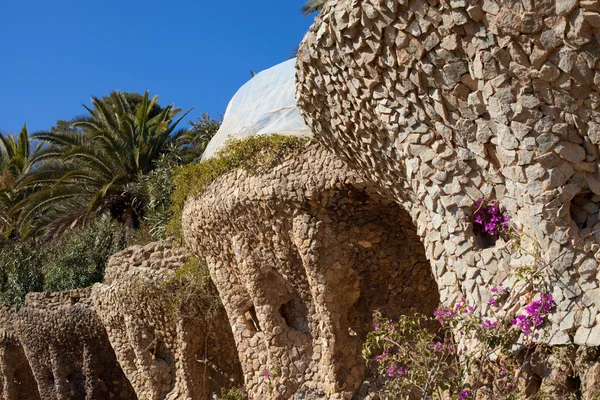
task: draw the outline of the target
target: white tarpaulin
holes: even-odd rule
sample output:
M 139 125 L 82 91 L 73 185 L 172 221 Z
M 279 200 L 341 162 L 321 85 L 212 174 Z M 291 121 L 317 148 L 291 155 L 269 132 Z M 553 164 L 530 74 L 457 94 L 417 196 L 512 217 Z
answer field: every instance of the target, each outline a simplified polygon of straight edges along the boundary
M 291 59 L 259 73 L 239 89 L 230 102 L 226 110 L 221 127 L 209 144 L 202 158 L 204 159 L 212 157 L 217 151 L 221 149 L 228 138 L 241 139 L 254 135 L 277 134 L 296 136 L 313 136 L 304 122 L 296 105 L 295 92 L 295 59 Z

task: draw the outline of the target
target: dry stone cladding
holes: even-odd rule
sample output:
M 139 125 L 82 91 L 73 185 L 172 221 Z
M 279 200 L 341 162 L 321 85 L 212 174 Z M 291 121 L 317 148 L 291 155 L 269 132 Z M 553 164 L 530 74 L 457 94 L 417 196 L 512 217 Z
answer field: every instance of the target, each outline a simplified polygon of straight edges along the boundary
M 228 315 L 249 393 L 256 399 L 333 399 L 350 398 L 363 381 L 366 366 L 360 350 L 366 334 L 372 327 L 371 314 L 378 308 L 394 319 L 400 314 L 431 313 L 440 300 L 423 247 L 408 214 L 397 205 L 373 192 L 333 154 L 314 141 L 296 154 L 290 155 L 272 170 L 254 174 L 238 170 L 221 177 L 200 194 L 188 200 L 183 212 L 183 226 L 186 239 L 192 250 L 206 260 Z
M 297 72 L 298 106 L 317 139 L 408 211 L 424 244 L 443 303 L 450 304 L 463 296 L 482 313 L 488 312 L 489 287 L 504 280 L 523 305 L 530 300 L 530 285 L 514 281 L 514 270 L 520 266 L 532 265 L 532 256 L 521 256 L 500 239 L 493 248 L 480 248 L 471 226 L 472 205 L 479 197 L 497 198 L 511 217 L 516 230 L 526 235 L 523 245 L 528 251 L 538 249 L 544 263 L 543 275 L 558 306 L 551 318 L 553 325 L 548 335 L 536 338 L 551 344 L 600 345 L 600 292 L 597 274 L 600 251 L 600 179 L 598 173 L 600 134 L 600 3 L 596 0 L 516 0 L 330 1 L 303 41 L 298 55 Z
M 118 364 L 101 321 L 94 312 L 90 296 L 90 288 L 56 293 L 32 293 L 27 296 L 25 306 L 17 311 L 4 308 L 0 317 L 0 367 L 1 377 L 0 398 L 8 400 L 51 399 L 119 399 L 128 400 L 136 398 L 134 391 Z
M 206 299 L 198 293 L 217 295 L 210 283 L 197 292 L 189 292 L 168 283 L 188 257 L 187 253 L 168 242 L 160 242 L 142 246 L 134 246 L 111 257 L 106 272 L 106 282 L 90 288 L 53 293 L 32 293 L 27 295 L 25 306 L 18 310 L 0 306 L 0 400 L 97 400 L 208 399 L 221 388 L 240 387 L 243 381 L 235 346 L 225 311 L 217 301 L 210 310 L 210 327 L 206 321 Z
M 197 292 L 187 292 L 183 287 L 168 284 L 174 279 L 177 270 L 183 266 L 189 255 L 180 248 L 174 247 L 171 242 L 158 242 L 143 246 L 131 247 L 111 257 L 106 271 L 105 284 L 95 284 L 93 291 L 94 306 L 103 323 L 117 358 L 139 399 L 152 400 L 173 399 L 207 399 L 221 387 L 240 387 L 243 383 L 235 346 L 225 311 L 219 303 L 213 306 L 209 324 L 204 316 L 208 309 L 202 293 L 216 293 L 209 283 Z
M 15 333 L 13 323 L 16 311 L 7 307 L 0 307 L 0 398 L 9 400 L 20 399 L 34 399 L 39 398 L 39 392 L 30 366 L 20 341 Z
M 600 256 L 600 2 L 596 0 L 329 0 L 301 45 L 296 65 L 297 102 L 306 125 L 297 122 L 291 61 L 258 75 L 231 104 L 224 123 L 208 157 L 229 138 L 278 132 L 260 129 L 272 120 L 278 128 L 296 120 L 286 133 L 311 135 L 317 138 L 270 170 L 250 173 L 240 169 L 226 174 L 187 201 L 183 214 L 183 232 L 191 250 L 208 264 L 212 280 L 200 292 L 176 291 L 177 274 L 189 256 L 166 242 L 134 247 L 111 257 L 104 282 L 89 289 L 49 294 L 30 294 L 23 309 L 0 309 L 0 391 L 2 399 L 207 399 L 217 388 L 245 386 L 254 399 L 351 399 L 369 374 L 359 353 L 375 309 L 394 319 L 403 314 L 430 313 L 439 302 L 450 305 L 463 296 L 483 314 L 489 314 L 490 288 L 502 281 L 520 303 L 499 313 L 512 314 L 531 300 L 532 285 L 515 279 L 515 269 L 534 264 L 534 258 L 501 239 L 489 246 L 473 233 L 472 204 L 479 198 L 496 198 L 508 213 L 525 249 L 540 255 L 543 275 L 557 304 L 548 332 L 538 332 L 535 340 L 553 345 L 577 344 L 577 367 L 584 398 L 600 386 L 600 362 L 585 359 L 585 346 L 600 346 L 600 290 L 597 273 Z M 546 394 L 555 362 L 548 356 L 526 371 Z M 224 307 L 208 308 L 206 293 L 217 290 Z M 267 76 L 280 86 L 270 90 Z

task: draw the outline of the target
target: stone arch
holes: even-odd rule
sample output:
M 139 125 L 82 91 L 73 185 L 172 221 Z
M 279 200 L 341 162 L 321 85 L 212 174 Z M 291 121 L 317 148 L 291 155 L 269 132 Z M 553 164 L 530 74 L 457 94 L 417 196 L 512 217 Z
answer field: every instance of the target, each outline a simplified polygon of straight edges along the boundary
M 441 301 L 448 306 L 463 296 L 485 316 L 489 310 L 490 288 L 502 281 L 509 287 L 534 295 L 535 287 L 520 284 L 512 271 L 533 262 L 511 251 L 502 240 L 491 246 L 478 244 L 472 232 L 473 203 L 480 198 L 499 200 L 523 239 L 518 245 L 541 255 L 545 281 L 557 305 L 552 327 L 543 340 L 551 344 L 574 344 L 594 346 L 600 344 L 600 323 L 596 306 L 600 284 L 594 273 L 600 260 L 599 236 L 590 233 L 600 228 L 594 208 L 584 214 L 570 206 L 579 192 L 600 195 L 598 175 L 600 112 L 600 64 L 598 10 L 596 2 L 516 2 L 507 0 L 473 1 L 369 1 L 328 2 L 301 44 L 296 67 L 298 107 L 316 137 L 357 172 L 408 210 L 424 242 L 440 291 Z M 578 309 L 589 311 L 590 319 L 579 323 Z M 527 296 L 514 295 L 515 303 L 525 307 Z
M 237 171 L 219 178 L 202 193 L 187 202 L 183 216 L 183 224 L 186 240 L 196 254 L 206 260 L 230 320 L 248 389 L 253 396 L 277 399 L 302 398 L 349 398 L 360 386 L 366 373 L 360 351 L 367 332 L 372 329 L 371 313 L 379 309 L 391 318 L 416 312 L 431 313 L 438 303 L 438 291 L 422 244 L 409 214 L 398 205 L 368 187 L 325 149 L 315 143 L 309 143 L 302 150 L 290 155 L 271 171 L 255 174 Z M 252 307 L 257 314 L 247 316 Z
M 1 397 L 10 400 L 21 400 L 36 399 L 40 398 L 37 385 L 32 371 L 19 340 L 13 335 L 7 332 L 1 332 L 0 347 L 0 383 Z
M 32 373 L 35 378 L 39 395 L 42 399 L 51 398 L 63 399 L 72 398 L 111 398 L 129 400 L 136 397 L 132 387 L 118 363 L 104 327 L 91 305 L 91 290 L 87 288 L 61 292 L 52 295 L 45 293 L 32 293 L 27 296 L 25 306 L 16 313 L 14 320 L 15 332 L 23 346 L 23 351 L 31 366 Z
M 93 289 L 94 308 L 107 329 L 110 342 L 120 363 L 138 398 L 159 400 L 177 398 L 209 399 L 212 393 L 220 394 L 220 388 L 227 389 L 242 386 L 242 377 L 233 340 L 223 308 L 215 299 L 216 292 L 211 282 L 197 282 L 197 269 L 182 280 L 177 276 L 179 271 L 186 275 L 185 266 L 190 257 L 188 252 L 169 241 L 151 243 L 144 246 L 133 246 L 111 257 L 106 272 L 106 284 L 96 284 Z

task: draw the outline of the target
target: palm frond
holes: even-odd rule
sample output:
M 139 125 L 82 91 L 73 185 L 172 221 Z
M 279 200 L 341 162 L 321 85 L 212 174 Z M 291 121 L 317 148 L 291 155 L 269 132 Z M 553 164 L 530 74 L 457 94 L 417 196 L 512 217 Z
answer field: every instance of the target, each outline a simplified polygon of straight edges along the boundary
M 323 8 L 327 0 L 308 0 L 301 8 L 301 13 L 305 16 L 309 16 L 314 13 L 316 12 L 320 12 Z

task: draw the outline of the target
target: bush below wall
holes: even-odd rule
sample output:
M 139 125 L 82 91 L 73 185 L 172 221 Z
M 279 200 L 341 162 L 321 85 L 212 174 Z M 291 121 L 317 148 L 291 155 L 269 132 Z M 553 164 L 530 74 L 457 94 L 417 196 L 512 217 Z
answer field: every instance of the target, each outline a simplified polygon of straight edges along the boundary
M 87 287 L 103 280 L 106 262 L 110 256 L 125 247 L 125 230 L 121 225 L 111 221 L 107 218 L 101 218 L 85 227 L 71 231 L 56 241 L 44 242 L 39 239 L 17 240 L 7 240 L 0 245 L 0 303 L 13 306 L 22 306 L 27 293 L 45 291 L 59 291 Z

